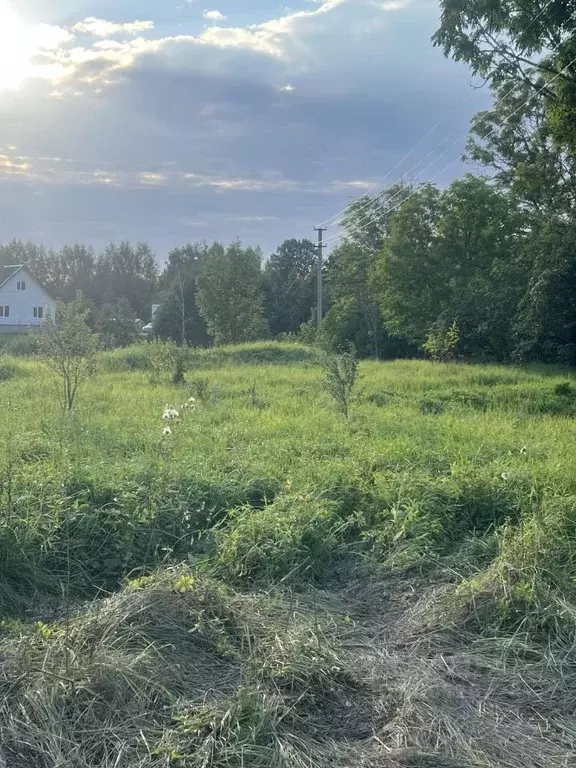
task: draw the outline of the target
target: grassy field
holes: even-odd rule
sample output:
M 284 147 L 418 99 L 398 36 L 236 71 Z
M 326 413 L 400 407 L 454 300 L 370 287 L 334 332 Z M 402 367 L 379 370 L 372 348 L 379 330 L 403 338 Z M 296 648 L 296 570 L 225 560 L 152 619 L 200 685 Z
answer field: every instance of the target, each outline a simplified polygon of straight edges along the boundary
M 0 608 L 3 618 L 0 645 L 0 765 L 15 766 L 246 768 L 321 766 L 451 766 L 575 766 L 576 730 L 576 378 L 568 371 L 407 361 L 362 363 L 348 420 L 337 411 L 322 383 L 323 373 L 312 351 L 299 345 L 261 344 L 191 353 L 185 386 L 172 386 L 169 375 L 151 384 L 146 345 L 100 355 L 98 375 L 83 388 L 74 414 L 61 414 L 52 380 L 38 362 L 25 358 L 0 358 L 1 435 Z M 167 404 L 180 412 L 177 420 L 162 419 Z M 195 407 L 182 408 L 194 396 Z

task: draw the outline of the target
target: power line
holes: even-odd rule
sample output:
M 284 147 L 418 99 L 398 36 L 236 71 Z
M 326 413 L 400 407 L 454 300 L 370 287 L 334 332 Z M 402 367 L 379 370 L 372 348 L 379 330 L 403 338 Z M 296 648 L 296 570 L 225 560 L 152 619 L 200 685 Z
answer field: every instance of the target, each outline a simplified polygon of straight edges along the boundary
M 506 123 L 519 112 L 533 99 L 537 96 L 559 77 L 564 74 L 576 61 L 576 56 L 569 63 L 541 88 L 533 94 L 507 117 L 503 124 Z M 380 215 L 387 215 L 397 209 L 417 193 L 416 189 L 399 203 L 384 211 Z M 441 170 L 432 180 L 436 179 L 440 176 L 458 160 L 454 159 L 441 169 Z M 360 232 L 366 229 L 367 225 L 360 227 L 358 226 L 351 229 L 351 232 Z M 493 126 L 482 138 L 484 140 L 493 133 L 497 126 Z M 334 235 L 326 240 L 326 245 L 332 241 L 339 238 L 341 235 Z M 442 153 L 445 154 L 447 150 Z
M 440 122 L 435 125 L 406 153 L 384 177 L 368 188 L 365 194 L 369 195 L 371 191 L 379 186 L 396 170 L 441 126 Z M 338 226 L 342 224 L 342 219 L 336 222 L 334 220 L 346 213 L 349 207 L 347 206 L 323 222 L 318 226 L 324 226 L 329 224 Z M 555 0 L 548 0 L 548 1 L 526 27 L 523 31 L 525 34 Z M 447 140 L 456 133 L 456 128 L 438 144 L 424 159 L 433 152 L 440 148 L 443 142 Z M 439 159 L 447 153 L 448 148 L 446 148 L 437 159 L 420 172 L 422 173 L 437 162 Z M 448 116 L 454 113 L 457 107 L 461 105 L 464 100 L 460 100 L 456 104 L 449 112 Z M 364 207 L 368 207 L 374 203 L 380 195 L 367 201 Z M 411 173 L 421 164 L 422 159 L 406 172 Z M 560 41 L 550 52 L 550 55 L 562 45 L 564 41 Z M 508 93 L 494 105 L 493 109 L 497 107 L 508 95 Z M 465 139 L 467 134 L 463 134 Z

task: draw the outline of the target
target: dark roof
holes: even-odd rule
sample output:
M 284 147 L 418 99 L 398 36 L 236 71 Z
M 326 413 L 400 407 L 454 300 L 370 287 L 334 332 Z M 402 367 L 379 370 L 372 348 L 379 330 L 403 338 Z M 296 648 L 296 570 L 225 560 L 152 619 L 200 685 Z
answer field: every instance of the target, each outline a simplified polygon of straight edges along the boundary
M 0 288 L 22 269 L 23 269 L 24 265 L 11 265 L 9 266 L 5 266 L 0 269 Z

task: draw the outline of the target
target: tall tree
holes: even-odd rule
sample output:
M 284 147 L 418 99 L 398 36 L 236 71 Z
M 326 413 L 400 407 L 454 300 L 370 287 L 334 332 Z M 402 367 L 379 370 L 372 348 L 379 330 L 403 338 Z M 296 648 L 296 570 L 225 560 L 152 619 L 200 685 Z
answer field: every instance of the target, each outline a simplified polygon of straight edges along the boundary
M 441 25 L 432 40 L 451 58 L 467 62 L 475 73 L 497 86 L 503 83 L 527 86 L 531 91 L 544 96 L 547 114 L 556 139 L 565 147 L 576 149 L 576 122 L 573 118 L 576 101 L 576 8 L 573 0 L 557 0 L 545 3 L 541 0 L 471 0 L 441 0 Z
M 261 251 L 250 247 L 244 249 L 238 240 L 226 249 L 218 245 L 213 248 L 210 256 L 203 265 L 198 281 L 199 289 L 197 299 L 201 316 L 205 319 L 210 334 L 216 343 L 237 343 L 263 337 L 268 331 L 262 309 L 263 294 L 262 290 Z
M 561 220 L 549 218 L 533 231 L 527 242 L 527 248 L 532 261 L 527 289 L 522 297 L 514 321 L 514 353 L 517 358 L 576 365 L 576 220 Z
M 424 342 L 428 330 L 439 316 L 446 291 L 446 272 L 437 247 L 437 228 L 440 211 L 441 193 L 433 185 L 425 185 L 414 191 L 392 218 L 389 232 L 374 275 L 374 285 L 378 295 L 386 327 L 392 335 L 401 337 L 418 346 Z
M 157 272 L 157 266 L 154 254 L 146 243 L 138 243 L 135 247 L 127 242 L 123 242 L 119 245 L 110 244 L 99 258 L 96 267 L 96 277 L 100 285 L 102 302 L 110 303 L 119 298 L 127 299 L 133 311 L 140 317 L 144 319 L 149 318 L 152 299 L 156 290 Z
M 442 195 L 437 228 L 438 261 L 445 281 L 441 310 L 436 322 L 445 328 L 456 320 L 460 337 L 460 352 L 466 354 L 486 354 L 493 358 L 506 359 L 511 351 L 511 323 L 521 297 L 526 288 L 527 273 L 522 259 L 518 259 L 518 251 L 524 240 L 522 230 L 525 219 L 518 212 L 508 195 L 498 190 L 487 178 L 468 175 L 463 179 L 453 182 Z
M 266 318 L 273 335 L 290 332 L 296 333 L 301 325 L 309 319 L 316 302 L 317 270 L 317 247 L 309 240 L 289 239 L 280 245 L 276 253 L 271 256 L 264 268 L 264 305 Z
M 468 354 L 486 354 L 503 359 L 510 354 L 511 322 L 526 284 L 526 275 L 516 256 L 523 221 L 508 196 L 497 189 L 489 179 L 468 175 L 442 192 L 429 185 L 422 186 L 411 199 L 406 200 L 392 221 L 375 277 L 375 284 L 379 287 L 382 308 L 388 329 L 420 346 L 433 329 L 449 328 L 455 321 L 458 326 L 461 352 Z
M 364 248 L 346 240 L 330 254 L 326 270 L 327 286 L 332 306 L 327 313 L 324 324 L 326 331 L 338 342 L 337 347 L 346 341 L 353 342 L 360 355 L 371 355 L 378 359 L 385 340 L 384 331 L 378 297 L 373 289 L 372 277 L 378 255 L 371 249 Z
M 343 241 L 329 256 L 326 271 L 328 297 L 331 304 L 324 323 L 324 332 L 339 346 L 352 341 L 359 354 L 379 358 L 382 354 L 386 357 L 401 354 L 407 351 L 397 340 L 392 340 L 384 327 L 379 299 L 374 287 L 373 278 L 380 253 L 389 234 L 392 217 L 403 201 L 411 194 L 412 187 L 402 184 L 391 185 L 375 196 L 364 195 L 351 203 L 342 219 Z
M 155 331 L 160 338 L 166 339 L 171 338 L 179 343 L 200 346 L 208 344 L 209 338 L 205 321 L 200 315 L 197 304 L 198 279 L 203 265 L 209 257 L 214 247 L 209 248 L 205 242 L 172 249 L 169 254 L 168 261 L 160 282 L 161 305 L 154 322 Z

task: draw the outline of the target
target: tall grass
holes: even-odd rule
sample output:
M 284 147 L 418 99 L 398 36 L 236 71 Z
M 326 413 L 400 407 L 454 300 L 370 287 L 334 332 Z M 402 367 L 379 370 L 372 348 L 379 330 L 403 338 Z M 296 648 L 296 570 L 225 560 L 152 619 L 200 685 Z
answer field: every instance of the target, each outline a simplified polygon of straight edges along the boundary
M 151 383 L 147 344 L 101 355 L 99 375 L 87 383 L 72 414 L 54 408 L 50 374 L 33 358 L 3 357 L 0 367 L 0 431 L 0 610 L 5 638 L 0 640 L 6 700 L 0 713 L 0 728 L 18 766 L 55 764 L 171 766 L 295 766 L 326 764 L 337 725 L 324 698 L 355 686 L 321 627 L 317 603 L 319 590 L 340 590 L 360 578 L 366 585 L 387 575 L 449 582 L 418 618 L 419 627 L 449 636 L 513 642 L 542 655 L 544 648 L 570 648 L 576 637 L 576 454 L 575 450 L 576 379 L 570 370 L 397 361 L 361 363 L 347 419 L 332 406 L 315 353 L 299 345 L 265 344 L 187 352 L 185 381 L 174 387 L 168 372 Z M 194 643 L 222 663 L 235 681 L 220 699 L 191 705 L 159 658 L 177 640 L 188 650 L 191 631 Z M 406 721 L 418 729 L 435 706 L 432 697 L 423 709 L 405 707 Z M 293 601 L 308 601 L 295 633 L 281 622 L 291 614 Z M 269 594 L 262 610 L 253 590 L 280 591 L 283 619 Z M 165 435 L 162 416 L 167 403 L 180 412 Z M 489 747 L 479 764 L 508 765 L 502 757 L 489 757 Z M 163 618 L 149 621 L 149 597 Z M 423 756 L 432 741 L 423 735 L 418 747 Z M 246 630 L 242 609 L 259 628 Z M 58 732 L 55 723 L 64 719 L 70 732 Z M 396 718 L 398 739 L 410 741 Z M 76 614 L 80 600 L 97 602 Z M 161 565 L 169 575 L 149 577 Z M 189 564 L 174 578 L 174 564 Z M 196 409 L 181 407 L 194 396 Z M 462 748 L 470 766 L 476 757 Z

